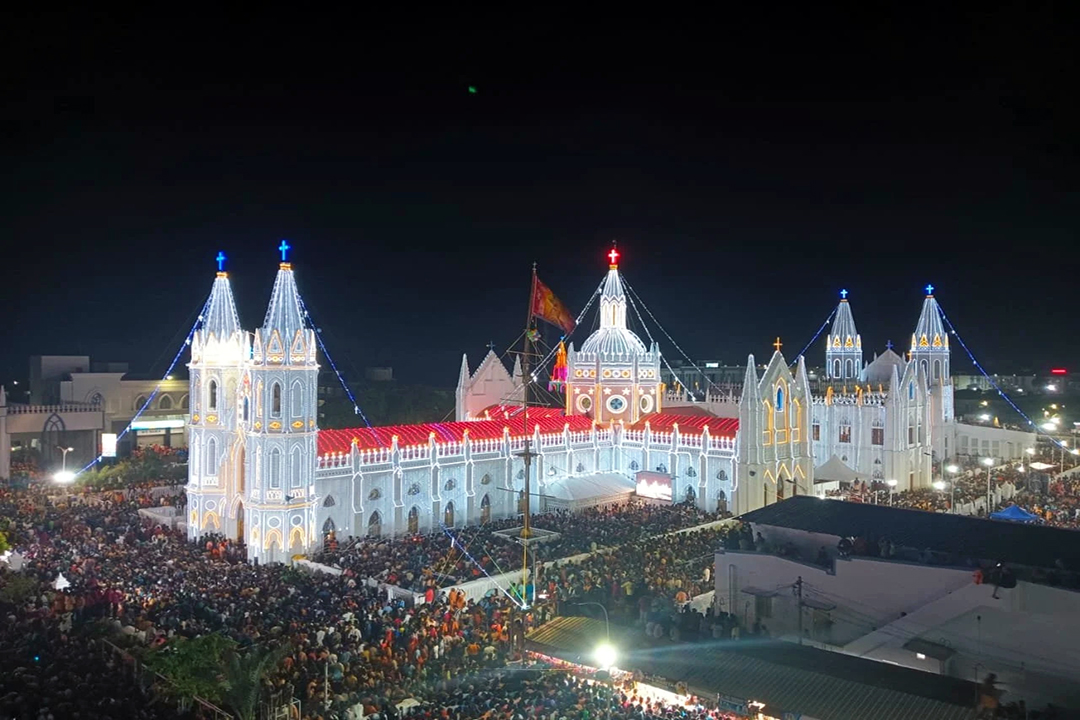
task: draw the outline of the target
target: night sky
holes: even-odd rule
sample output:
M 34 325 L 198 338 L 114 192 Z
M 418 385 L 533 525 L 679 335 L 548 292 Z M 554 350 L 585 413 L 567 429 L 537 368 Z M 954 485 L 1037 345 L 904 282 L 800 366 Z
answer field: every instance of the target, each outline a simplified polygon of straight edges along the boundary
M 1068 17 L 1048 3 L 1033 11 L 1018 4 L 963 17 L 904 5 L 887 17 L 853 4 L 842 11 L 743 17 L 715 7 L 716 17 L 591 21 L 535 6 L 530 17 L 486 13 L 448 18 L 387 17 L 214 14 L 193 19 L 61 14 L 9 17 L 3 25 L 3 112 L 0 116 L 0 235 L 4 242 L 6 327 L 0 347 L 0 380 L 24 379 L 30 354 L 82 353 L 162 374 L 211 287 L 217 250 L 225 250 L 245 327 L 261 324 L 278 260 L 277 243 L 288 237 L 301 290 L 338 363 L 352 373 L 366 365 L 392 365 L 402 381 L 452 386 L 464 351 L 475 367 L 490 340 L 504 350 L 524 324 L 531 266 L 577 312 L 606 272 L 604 254 L 617 238 L 625 277 L 680 346 L 695 359 L 743 363 L 748 352 L 766 357 L 777 334 L 792 353 L 810 340 L 846 287 L 866 349 L 904 344 L 914 327 L 928 281 L 964 338 L 991 372 L 1077 364 L 1075 292 L 1078 230 L 1077 69 Z M 661 333 L 657 338 L 669 359 L 681 355 Z M 820 339 L 808 359 L 824 359 Z M 954 370 L 967 365 L 954 350 Z

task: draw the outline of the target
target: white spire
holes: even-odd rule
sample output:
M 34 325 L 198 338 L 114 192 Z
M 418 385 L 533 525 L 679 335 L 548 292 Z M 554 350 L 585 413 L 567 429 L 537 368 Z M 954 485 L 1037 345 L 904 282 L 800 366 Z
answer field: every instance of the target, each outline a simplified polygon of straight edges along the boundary
M 921 313 L 914 333 L 912 337 L 911 352 L 915 352 L 931 350 L 948 351 L 948 336 L 943 326 L 940 310 L 933 294 L 933 285 L 928 285 Z
M 840 290 L 841 299 L 837 307 L 830 331 L 826 338 L 826 378 L 837 380 L 860 380 L 863 368 L 863 359 L 860 336 L 857 331 L 847 297 L 848 290 Z
M 192 341 L 192 361 L 227 366 L 238 365 L 244 358 L 245 337 L 239 318 L 228 274 L 223 268 L 226 258 L 223 252 L 219 252 L 216 258 L 218 269 L 200 325 Z
M 634 355 L 645 355 L 648 351 L 645 345 L 637 335 L 627 328 L 626 318 L 627 300 L 619 274 L 617 260 L 619 256 L 617 251 L 613 248 L 608 256 L 610 260 L 609 270 L 601 292 L 600 305 L 600 326 L 582 345 L 580 354 L 596 354 L 604 357 L 629 362 Z

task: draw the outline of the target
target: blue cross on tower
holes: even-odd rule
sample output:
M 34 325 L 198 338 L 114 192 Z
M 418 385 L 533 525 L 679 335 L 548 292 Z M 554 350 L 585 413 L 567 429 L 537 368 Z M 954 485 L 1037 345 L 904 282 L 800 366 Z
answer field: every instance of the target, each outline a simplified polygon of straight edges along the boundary
M 218 271 L 221 272 L 223 271 L 223 267 L 226 260 L 225 254 L 220 250 L 215 259 L 218 265 Z
M 283 239 L 278 249 L 281 253 L 282 258 L 282 262 L 287 262 L 287 253 L 291 248 L 287 241 Z
M 840 291 L 840 295 L 842 299 L 846 299 L 848 292 L 845 288 Z
M 933 294 L 934 287 L 932 284 L 928 284 L 925 289 L 928 296 Z
M 890 350 L 893 348 L 893 343 L 892 345 L 891 340 L 888 340 L 886 344 L 886 348 Z

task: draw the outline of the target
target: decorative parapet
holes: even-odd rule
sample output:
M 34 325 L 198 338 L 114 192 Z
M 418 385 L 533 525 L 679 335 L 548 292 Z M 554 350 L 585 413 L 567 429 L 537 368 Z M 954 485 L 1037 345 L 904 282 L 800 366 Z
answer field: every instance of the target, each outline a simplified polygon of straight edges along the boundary
M 45 414 L 47 415 L 65 413 L 90 412 L 101 412 L 103 408 L 98 404 L 84 403 L 62 403 L 64 404 L 47 405 L 9 404 L 7 407 L 9 414 Z

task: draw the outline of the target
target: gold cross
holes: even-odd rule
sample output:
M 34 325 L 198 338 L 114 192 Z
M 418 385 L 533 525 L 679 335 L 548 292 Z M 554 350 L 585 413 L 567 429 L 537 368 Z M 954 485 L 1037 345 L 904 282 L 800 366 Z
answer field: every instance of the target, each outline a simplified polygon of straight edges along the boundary
M 780 351 L 782 344 L 779 337 L 777 337 L 776 340 L 773 345 L 777 352 L 781 352 Z

